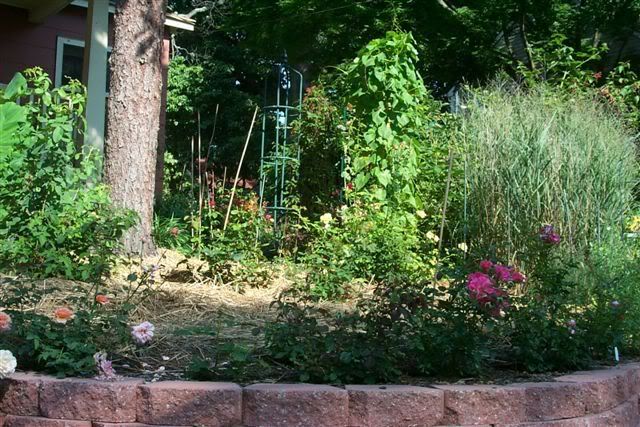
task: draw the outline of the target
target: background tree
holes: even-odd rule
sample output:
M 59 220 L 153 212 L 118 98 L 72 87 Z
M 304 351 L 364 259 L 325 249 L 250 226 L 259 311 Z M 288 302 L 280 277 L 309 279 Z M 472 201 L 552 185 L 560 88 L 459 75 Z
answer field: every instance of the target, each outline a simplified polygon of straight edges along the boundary
M 630 61 L 630 70 L 637 70 L 640 43 L 633 35 L 640 21 L 640 0 L 502 0 L 360 0 L 347 2 L 336 0 L 169 0 L 169 6 L 174 12 L 185 13 L 196 10 L 196 31 L 175 34 L 175 51 L 170 74 L 167 137 L 167 148 L 188 166 L 191 153 L 191 137 L 198 133 L 197 114 L 199 110 L 205 151 L 212 134 L 216 107 L 220 109 L 211 152 L 203 153 L 218 171 L 235 168 L 241 151 L 248 118 L 256 105 L 262 103 L 264 78 L 270 64 L 287 51 L 290 62 L 305 74 L 305 81 L 313 85 L 325 70 L 331 75 L 339 65 L 352 59 L 361 47 L 390 30 L 411 31 L 421 58 L 418 69 L 427 86 L 437 98 L 445 100 L 449 90 L 462 82 L 481 83 L 488 81 L 500 70 L 520 79 L 523 69 L 545 70 L 547 66 L 535 51 L 548 48 L 549 41 L 559 40 L 580 58 L 594 46 L 609 45 L 609 51 L 597 59 L 586 62 L 579 67 L 591 72 L 607 71 L 620 61 Z M 256 176 L 259 157 L 259 133 L 255 132 L 243 168 L 242 177 Z
M 155 251 L 152 238 L 153 210 L 157 142 L 161 96 L 162 77 L 160 60 L 166 5 L 166 0 L 119 0 L 116 5 L 114 46 L 111 58 L 112 68 L 107 123 L 107 136 L 105 148 L 105 181 L 110 187 L 113 201 L 118 206 L 134 210 L 139 216 L 140 220 L 137 226 L 128 231 L 124 238 L 125 249 L 132 253 L 151 253 Z

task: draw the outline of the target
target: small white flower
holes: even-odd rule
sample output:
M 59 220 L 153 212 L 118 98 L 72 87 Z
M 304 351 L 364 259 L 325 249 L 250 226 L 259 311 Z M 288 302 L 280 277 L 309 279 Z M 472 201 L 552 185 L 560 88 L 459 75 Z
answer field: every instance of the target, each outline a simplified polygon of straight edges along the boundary
M 457 245 L 457 246 L 461 251 L 466 252 L 468 251 L 468 247 L 464 242 Z
M 320 222 L 326 226 L 328 226 L 331 222 L 333 218 L 332 217 L 331 213 L 325 213 L 319 218 Z
M 10 351 L 6 350 L 0 350 L 0 379 L 6 378 L 15 372 L 17 365 L 17 360 Z
M 440 238 L 434 233 L 432 231 L 428 231 L 430 232 L 427 232 L 426 237 L 430 240 L 434 241 L 435 242 L 439 242 Z
M 134 340 L 137 344 L 142 345 L 149 343 L 152 339 L 154 335 L 154 331 L 155 329 L 154 325 L 147 321 L 145 321 L 138 325 L 132 327 L 132 336 Z
M 165 361 L 169 361 L 170 359 L 170 357 L 166 356 L 162 356 L 162 360 Z
M 417 216 L 421 219 L 422 219 L 426 218 L 427 215 L 425 211 L 423 210 L 418 210 L 416 213 Z

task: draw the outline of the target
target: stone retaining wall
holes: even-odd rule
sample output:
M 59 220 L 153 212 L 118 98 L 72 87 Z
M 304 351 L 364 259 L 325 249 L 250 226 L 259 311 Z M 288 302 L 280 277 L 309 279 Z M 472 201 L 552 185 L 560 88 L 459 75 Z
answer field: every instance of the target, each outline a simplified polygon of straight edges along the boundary
M 169 427 L 204 426 L 208 427 L 259 426 L 349 427 L 424 426 L 563 427 L 638 427 L 640 423 L 638 404 L 640 389 L 640 364 L 630 364 L 610 369 L 577 373 L 556 378 L 554 382 L 513 384 L 505 386 L 477 385 L 439 385 L 424 387 L 394 385 L 378 386 L 351 385 L 341 388 L 322 385 L 294 384 L 256 384 L 244 388 L 232 383 L 191 382 L 173 381 L 151 383 L 130 379 L 113 382 L 79 379 L 59 379 L 33 374 L 15 374 L 12 378 L 0 381 L 0 427 L 130 427 L 163 426 Z

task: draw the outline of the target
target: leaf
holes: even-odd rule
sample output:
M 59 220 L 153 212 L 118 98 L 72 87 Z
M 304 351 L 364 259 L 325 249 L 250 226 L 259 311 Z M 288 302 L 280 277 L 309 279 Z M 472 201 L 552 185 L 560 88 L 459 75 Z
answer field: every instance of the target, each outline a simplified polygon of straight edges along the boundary
M 390 173 L 389 170 L 384 170 L 376 169 L 374 172 L 379 183 L 385 187 L 387 187 L 391 181 L 392 178 Z
M 10 82 L 7 86 L 4 92 L 4 99 L 11 100 L 18 96 L 22 95 L 26 90 L 28 85 L 27 81 L 24 76 L 20 73 L 16 73 Z
M 365 187 L 369 180 L 369 176 L 362 174 L 361 174 L 356 177 L 354 181 L 357 192 L 361 190 Z
M 379 201 L 383 201 L 386 200 L 387 194 L 385 189 L 383 188 L 379 188 L 375 191 L 374 195 Z
M 63 135 L 63 129 L 60 127 L 56 127 L 53 132 L 52 135 L 53 140 L 56 144 L 57 143 L 62 139 Z
M 19 141 L 16 135 L 15 135 L 21 124 L 26 123 L 26 115 L 24 107 L 18 105 L 13 103 L 0 104 L 0 154 L 6 154 L 10 152 L 15 144 Z

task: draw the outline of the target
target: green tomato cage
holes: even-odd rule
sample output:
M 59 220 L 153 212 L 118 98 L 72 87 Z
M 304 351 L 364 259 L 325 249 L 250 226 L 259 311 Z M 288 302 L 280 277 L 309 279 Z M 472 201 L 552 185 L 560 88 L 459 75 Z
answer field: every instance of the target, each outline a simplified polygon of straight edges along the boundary
M 303 77 L 301 73 L 290 66 L 285 53 L 282 60 L 274 64 L 265 82 L 265 104 L 262 110 L 262 129 L 259 189 L 261 213 L 273 221 L 276 233 L 291 207 L 290 200 L 295 194 L 300 162 L 299 135 L 293 133 L 292 123 L 302 115 L 303 84 Z

